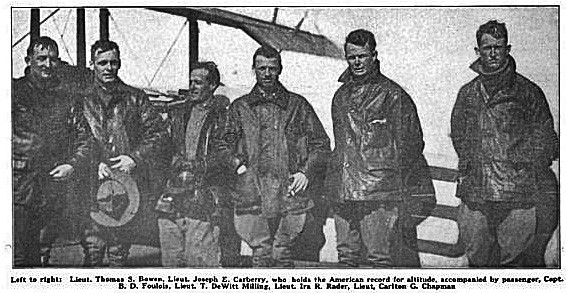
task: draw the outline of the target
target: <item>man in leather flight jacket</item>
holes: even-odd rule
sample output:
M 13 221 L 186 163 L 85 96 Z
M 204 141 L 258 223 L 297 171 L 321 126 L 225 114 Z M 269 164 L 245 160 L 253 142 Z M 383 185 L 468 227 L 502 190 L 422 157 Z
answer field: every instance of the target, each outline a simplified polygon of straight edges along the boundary
M 479 57 L 470 67 L 478 76 L 461 88 L 452 112 L 451 129 L 452 141 L 459 158 L 458 164 L 461 175 L 456 195 L 462 200 L 458 220 L 460 236 L 464 243 L 470 266 L 542 266 L 546 243 L 557 224 L 558 188 L 556 177 L 549 167 L 558 154 L 558 139 L 549 107 L 543 92 L 537 85 L 516 72 L 515 60 L 509 55 L 510 49 L 505 24 L 493 20 L 480 26 L 476 34 L 478 47 L 474 49 Z
M 327 178 L 327 195 L 335 201 L 335 217 L 339 262 L 352 266 L 357 266 L 367 261 L 363 259 L 364 251 L 370 265 L 377 267 L 404 266 L 420 266 L 416 246 L 416 222 L 410 217 L 424 206 L 430 210 L 435 204 L 434 191 L 427 164 L 422 152 L 424 147 L 421 128 L 415 104 L 410 97 L 401 87 L 381 73 L 377 56 L 375 37 L 370 31 L 360 29 L 351 32 L 347 37 L 344 47 L 346 60 L 349 66 L 339 79 L 343 84 L 336 92 L 332 102 L 332 113 L 335 141 L 331 171 Z
M 94 43 L 91 49 L 91 60 L 94 71 L 94 79 L 88 88 L 84 90 L 85 115 L 95 139 L 97 152 L 93 162 L 99 180 L 110 177 L 114 170 L 131 174 L 136 182 L 140 193 L 142 206 L 138 215 L 143 212 L 149 197 L 160 194 L 159 186 L 165 181 L 163 172 L 155 172 L 151 170 L 160 169 L 165 170 L 169 163 L 167 150 L 170 146 L 170 137 L 165 122 L 150 104 L 147 95 L 142 91 L 127 85 L 119 79 L 118 74 L 121 64 L 119 46 L 113 41 L 101 40 Z M 87 225 L 82 243 L 85 255 L 84 266 L 100 266 L 107 251 L 110 266 L 125 266 L 132 240 L 136 233 L 136 224 L 144 223 L 141 219 L 137 222 L 135 217 L 130 223 L 120 227 L 104 227 L 92 221 Z M 92 185 L 95 191 L 99 185 L 95 181 Z
M 82 112 L 82 104 L 75 101 L 73 92 L 77 88 L 60 77 L 56 68 L 59 66 L 58 47 L 54 40 L 47 37 L 40 37 L 31 42 L 27 51 L 26 62 L 28 66 L 26 76 L 12 81 L 12 145 L 13 183 L 14 267 L 40 266 L 40 230 L 49 224 L 54 218 L 59 216 L 65 204 L 68 188 L 67 184 L 72 175 L 87 164 L 88 156 L 93 142 Z
M 213 147 L 214 135 L 219 134 L 218 126 L 223 124 L 230 101 L 227 97 L 213 94 L 220 84 L 220 75 L 215 62 L 198 62 L 191 67 L 190 86 L 186 104 L 186 109 L 178 121 L 173 121 L 172 129 L 176 150 L 173 158 L 171 174 L 164 192 L 155 208 L 160 214 L 158 221 L 160 234 L 162 265 L 166 267 L 201 267 L 240 266 L 239 254 L 241 241 L 234 228 L 233 220 L 234 214 L 230 196 L 229 185 L 233 176 L 220 167 Z
M 293 266 L 291 246 L 311 216 L 309 212 L 313 205 L 313 197 L 320 196 L 322 183 L 326 166 L 326 159 L 329 149 L 329 139 L 313 108 L 304 97 L 288 91 L 279 81 L 279 76 L 282 70 L 281 55 L 273 47 L 260 47 L 253 56 L 253 68 L 256 75 L 256 84 L 250 93 L 239 98 L 233 102 L 228 113 L 223 139 L 218 143 L 223 160 L 233 172 L 237 174 L 234 197 L 236 231 L 252 249 L 252 266 L 277 266 L 288 267 Z

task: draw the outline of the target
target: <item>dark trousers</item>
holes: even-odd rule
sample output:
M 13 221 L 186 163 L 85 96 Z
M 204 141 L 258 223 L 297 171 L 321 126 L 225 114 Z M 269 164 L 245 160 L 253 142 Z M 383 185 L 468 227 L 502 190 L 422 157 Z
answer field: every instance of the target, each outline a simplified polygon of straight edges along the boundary
M 303 229 L 293 243 L 292 247 L 293 259 L 298 260 L 316 262 L 320 261 L 320 250 L 324 247 L 326 240 L 323 229 L 329 214 L 329 206 L 326 204 L 315 203 L 314 208 L 310 210 L 311 216 L 307 216 Z
M 56 219 L 60 219 L 65 203 L 67 191 L 67 181 L 54 181 L 47 176 L 37 174 L 41 171 L 36 170 L 32 172 L 13 172 L 13 191 L 14 201 L 17 202 L 26 198 L 30 202 L 29 205 L 13 204 L 13 257 L 14 267 L 32 267 L 41 266 L 42 230 L 49 225 L 53 225 L 52 221 Z M 49 247 L 55 240 L 58 235 L 52 235 L 45 241 L 49 242 Z
M 61 229 L 67 229 L 70 227 L 66 227 L 62 212 L 58 213 L 52 213 L 50 219 L 40 231 L 40 257 L 42 266 L 48 266 L 51 255 L 51 251 L 53 246 L 59 237 Z
M 242 266 L 241 247 L 241 238 L 237 233 L 234 224 L 234 208 L 219 208 L 219 221 L 218 225 L 220 229 L 219 241 L 221 253 L 221 258 L 220 262 L 223 267 L 238 267 Z
M 129 251 L 131 247 L 131 237 L 130 233 L 135 233 L 135 231 L 129 231 L 120 227 L 104 227 L 93 222 L 90 222 L 85 230 L 83 239 L 80 241 L 83 248 L 84 255 L 83 264 L 86 267 L 99 267 L 103 265 L 104 257 L 108 255 L 108 265 L 111 267 L 123 267 L 127 265 L 127 260 L 129 255 Z
M 38 213 L 33 211 L 29 208 L 21 205 L 15 205 L 13 212 L 13 255 L 14 267 L 35 267 L 41 265 L 40 258 L 40 232 L 44 225 L 44 220 L 45 218 Z
M 547 265 L 545 261 L 545 254 L 547 246 L 558 226 L 559 203 L 555 195 L 550 201 L 535 203 L 536 222 L 536 226 L 534 240 L 530 247 L 526 249 L 524 266 L 531 267 L 544 267 Z
M 392 202 L 349 202 L 336 206 L 335 221 L 337 236 L 337 246 L 339 262 L 351 266 L 356 266 L 367 263 L 374 267 L 392 267 L 396 266 L 411 267 L 420 267 L 418 252 L 416 248 L 416 227 L 407 225 L 402 203 Z

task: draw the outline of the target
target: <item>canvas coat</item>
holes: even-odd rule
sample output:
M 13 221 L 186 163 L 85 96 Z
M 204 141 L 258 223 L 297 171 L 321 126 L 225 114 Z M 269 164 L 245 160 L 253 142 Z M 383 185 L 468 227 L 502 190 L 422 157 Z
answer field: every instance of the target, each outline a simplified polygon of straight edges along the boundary
M 309 209 L 313 206 L 312 198 L 321 194 L 326 166 L 326 158 L 329 152 L 329 139 L 323 127 L 314 110 L 304 97 L 289 91 L 278 83 L 275 98 L 268 100 L 263 97 L 258 85 L 248 94 L 239 98 L 233 102 L 228 113 L 223 134 L 218 144 L 220 154 L 224 163 L 234 173 L 239 165 L 245 164 L 248 171 L 237 177 L 235 185 L 234 201 L 236 212 L 261 212 L 269 218 L 289 212 L 301 212 Z M 279 146 L 278 153 L 286 154 L 278 169 L 283 173 L 278 175 L 286 180 L 288 176 L 297 172 L 303 172 L 309 180 L 308 189 L 293 196 L 287 196 L 286 189 L 274 198 L 267 198 L 262 192 L 260 187 L 259 160 L 259 142 L 260 124 L 253 108 L 262 103 L 275 103 L 282 112 L 282 120 L 275 123 L 283 127 L 277 127 L 277 134 L 286 142 Z
M 332 117 L 334 125 L 335 147 L 331 160 L 332 164 L 327 181 L 327 194 L 331 200 L 340 203 L 348 201 L 407 201 L 418 200 L 408 206 L 419 206 L 424 202 L 433 207 L 435 203 L 434 190 L 426 161 L 423 155 L 424 141 L 416 106 L 410 97 L 400 86 L 380 72 L 379 61 L 376 60 L 375 69 L 360 79 L 354 79 L 348 68 L 339 79 L 343 84 L 336 92 L 332 102 Z M 423 195 L 414 198 L 408 195 Z
M 452 114 L 451 122 L 452 128 L 451 133 L 452 141 L 459 158 L 459 169 L 462 174 L 456 195 L 468 203 L 483 203 L 487 201 L 521 204 L 550 199 L 538 195 L 557 195 L 557 184 L 555 176 L 549 167 L 553 160 L 557 158 L 559 150 L 559 144 L 552 117 L 544 93 L 536 84 L 516 72 L 514 59 L 510 55 L 508 64 L 500 71 L 490 76 L 483 73 L 479 59 L 469 67 L 480 75 L 460 89 Z

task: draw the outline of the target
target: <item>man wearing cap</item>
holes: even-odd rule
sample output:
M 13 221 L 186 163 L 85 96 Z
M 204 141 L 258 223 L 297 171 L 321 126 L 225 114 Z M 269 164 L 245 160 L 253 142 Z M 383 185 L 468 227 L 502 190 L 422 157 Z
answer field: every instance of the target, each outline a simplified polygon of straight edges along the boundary
M 142 210 L 149 197 L 158 192 L 159 185 L 164 179 L 158 177 L 160 173 L 151 171 L 168 164 L 167 155 L 170 139 L 166 126 L 160 115 L 150 105 L 147 95 L 142 91 L 127 85 L 117 76 L 121 66 L 120 51 L 117 43 L 107 40 L 98 40 L 91 46 L 91 63 L 94 73 L 94 80 L 85 90 L 83 98 L 85 102 L 85 115 L 96 141 L 97 153 L 94 159 L 95 172 L 99 180 L 93 185 L 96 198 L 91 214 L 92 220 L 88 223 L 82 243 L 84 251 L 84 266 L 100 266 L 107 251 L 110 266 L 125 266 L 132 240 L 136 232 L 135 220 L 127 224 L 134 216 L 140 202 Z
M 478 267 L 495 266 L 543 266 L 545 246 L 558 223 L 558 185 L 556 177 L 550 168 L 552 162 L 559 155 L 559 143 L 550 109 L 544 94 L 538 86 L 517 72 L 514 58 L 509 54 L 511 47 L 508 43 L 508 34 L 505 24 L 492 20 L 480 26 L 476 33 L 478 59 L 469 67 L 479 75 L 460 89 L 452 112 L 451 127 L 451 138 L 459 159 L 458 167 L 461 174 L 456 194 L 462 201 L 459 212 L 458 225 L 470 266 Z
M 198 62 L 192 66 L 186 109 L 178 123 L 173 123 L 173 137 L 177 150 L 172 162 L 172 171 L 165 190 L 157 204 L 156 209 L 161 214 L 158 220 L 160 235 L 162 265 L 166 267 L 203 267 L 238 266 L 241 240 L 235 232 L 233 224 L 233 209 L 229 195 L 230 174 L 225 173 L 217 163 L 212 145 L 213 137 L 224 120 L 230 102 L 227 97 L 213 95 L 220 84 L 220 75 L 216 65 L 212 62 Z
M 252 265 L 256 267 L 263 266 L 273 266 L 288 267 L 293 266 L 291 248 L 293 241 L 303 229 L 305 223 L 312 216 L 309 212 L 313 205 L 312 197 L 319 196 L 326 165 L 326 156 L 329 151 L 329 139 L 313 108 L 304 97 L 288 91 L 278 80 L 282 71 L 281 56 L 274 48 L 265 46 L 256 50 L 253 59 L 253 67 L 256 77 L 256 84 L 250 93 L 235 100 L 230 108 L 222 137 L 219 146 L 224 162 L 228 163 L 231 172 L 238 174 L 235 183 L 235 229 L 252 250 Z
M 343 83 L 334 96 L 331 109 L 335 141 L 331 171 L 328 177 L 328 195 L 335 200 L 335 221 L 337 233 L 337 245 L 339 262 L 351 266 L 366 264 L 376 267 L 409 266 L 420 266 L 416 244 L 416 220 L 410 216 L 420 212 L 419 208 L 426 206 L 430 210 L 435 204 L 434 190 L 423 153 L 424 144 L 417 109 L 411 97 L 396 83 L 381 73 L 377 56 L 375 36 L 367 30 L 359 29 L 349 33 L 344 44 L 345 56 L 348 66 L 338 80 Z
M 65 200 L 69 180 L 80 167 L 86 165 L 92 141 L 87 124 L 82 113 L 82 104 L 74 102 L 73 86 L 63 81 L 57 73 L 59 61 L 57 44 L 50 37 L 40 37 L 31 41 L 25 58 L 28 68 L 26 76 L 12 81 L 12 143 L 13 185 L 14 267 L 31 267 L 40 265 L 40 230 L 61 213 Z

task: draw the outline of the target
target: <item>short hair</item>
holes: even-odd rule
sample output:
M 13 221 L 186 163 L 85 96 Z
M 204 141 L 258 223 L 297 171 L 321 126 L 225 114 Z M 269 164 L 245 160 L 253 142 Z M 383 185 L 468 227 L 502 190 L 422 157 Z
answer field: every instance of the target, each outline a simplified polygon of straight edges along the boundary
M 116 50 L 118 55 L 118 59 L 120 56 L 120 52 L 118 44 L 112 41 L 108 40 L 97 40 L 91 47 L 91 60 L 94 61 L 94 58 L 97 50 L 100 50 L 100 53 L 107 52 L 107 51 Z
M 368 44 L 370 51 L 374 51 L 376 47 L 376 42 L 374 34 L 372 32 L 362 29 L 358 29 L 349 33 L 347 37 L 346 38 L 344 45 L 344 51 L 346 51 L 346 46 L 348 43 L 362 47 Z
M 220 80 L 220 74 L 216 64 L 215 63 L 211 61 L 206 61 L 208 62 L 198 62 L 193 65 L 191 69 L 191 72 L 197 69 L 203 69 L 207 70 L 208 73 L 206 77 L 209 83 L 213 83 L 217 85 L 217 86 L 221 85 Z
M 478 46 L 480 45 L 483 34 L 488 34 L 492 36 L 497 39 L 499 39 L 504 38 L 507 42 L 508 38 L 508 34 L 505 23 L 500 23 L 496 20 L 491 20 L 486 23 L 481 25 L 480 25 L 476 33 L 476 37 Z
M 31 57 L 33 55 L 35 47 L 40 46 L 41 49 L 50 48 L 54 49 L 58 51 L 58 46 L 56 42 L 52 39 L 50 37 L 44 36 L 40 36 L 42 37 L 32 39 L 28 48 L 27 49 L 27 56 Z
M 281 56 L 279 52 L 274 48 L 268 45 L 263 45 L 262 47 L 258 48 L 255 52 L 253 56 L 253 61 L 252 66 L 255 67 L 255 61 L 257 56 L 263 56 L 266 58 L 276 58 L 281 69 L 282 69 L 282 65 Z

